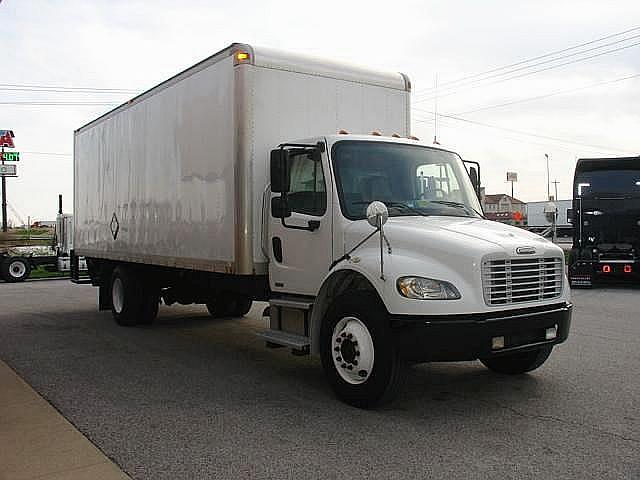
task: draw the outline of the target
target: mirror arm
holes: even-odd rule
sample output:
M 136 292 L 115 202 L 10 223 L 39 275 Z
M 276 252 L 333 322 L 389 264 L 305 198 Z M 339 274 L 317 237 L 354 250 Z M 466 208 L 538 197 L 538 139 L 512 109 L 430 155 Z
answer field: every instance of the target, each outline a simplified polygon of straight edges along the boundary
M 337 264 L 344 260 L 350 259 L 352 253 L 377 233 L 381 230 L 378 227 L 374 230 L 356 245 L 350 250 L 342 256 L 337 259 L 330 265 L 329 270 L 333 269 Z

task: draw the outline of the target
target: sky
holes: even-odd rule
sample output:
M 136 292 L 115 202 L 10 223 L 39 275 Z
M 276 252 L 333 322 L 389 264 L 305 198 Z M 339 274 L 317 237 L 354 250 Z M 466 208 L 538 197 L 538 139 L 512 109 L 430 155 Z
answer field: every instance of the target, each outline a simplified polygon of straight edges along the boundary
M 63 194 L 66 213 L 72 211 L 73 179 L 73 130 L 110 109 L 232 43 L 242 42 L 331 58 L 410 75 L 412 83 L 412 133 L 430 143 L 434 136 L 434 111 L 438 111 L 437 138 L 442 145 L 482 164 L 482 182 L 488 193 L 510 192 L 506 171 L 518 172 L 514 195 L 524 201 L 545 200 L 547 193 L 545 153 L 549 155 L 550 179 L 557 182 L 559 199 L 569 198 L 576 158 L 640 155 L 640 44 L 640 10 L 640 1 L 475 1 L 469 0 L 429 1 L 260 1 L 228 2 L 188 0 L 176 1 L 107 0 L 77 1 L 0 0 L 0 26 L 3 62 L 0 71 L 0 129 L 14 130 L 16 149 L 21 152 L 17 178 L 6 179 L 10 219 L 20 225 L 16 215 L 37 220 L 55 219 L 58 193 Z M 60 92 L 14 90 L 26 85 L 62 87 Z M 90 91 L 67 91 L 69 87 L 94 89 Z

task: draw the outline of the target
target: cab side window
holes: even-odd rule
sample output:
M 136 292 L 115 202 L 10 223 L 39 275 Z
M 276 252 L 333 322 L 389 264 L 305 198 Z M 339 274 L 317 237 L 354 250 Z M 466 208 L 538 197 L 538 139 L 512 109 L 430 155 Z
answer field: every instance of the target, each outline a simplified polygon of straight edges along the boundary
M 287 198 L 289 206 L 293 212 L 316 216 L 322 216 L 326 211 L 326 191 L 324 177 L 321 162 L 313 159 L 312 155 L 304 153 L 290 157 L 289 169 L 290 173 L 290 186 Z

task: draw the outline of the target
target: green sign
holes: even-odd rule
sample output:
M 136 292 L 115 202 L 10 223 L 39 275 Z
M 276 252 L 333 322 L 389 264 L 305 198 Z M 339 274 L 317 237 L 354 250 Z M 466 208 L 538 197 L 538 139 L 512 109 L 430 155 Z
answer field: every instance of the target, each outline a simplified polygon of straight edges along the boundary
M 20 153 L 18 152 L 6 152 L 6 151 L 1 153 L 2 157 L 2 161 L 19 161 L 19 157 Z

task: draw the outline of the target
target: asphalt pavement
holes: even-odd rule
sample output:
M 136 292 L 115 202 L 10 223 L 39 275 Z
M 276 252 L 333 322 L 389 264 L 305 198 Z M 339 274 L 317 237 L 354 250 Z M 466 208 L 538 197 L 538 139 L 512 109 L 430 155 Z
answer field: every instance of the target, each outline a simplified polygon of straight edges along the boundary
M 574 291 L 574 321 L 568 342 L 556 348 L 548 362 L 533 374 L 511 377 L 491 373 L 478 362 L 417 365 L 411 368 L 405 388 L 395 403 L 377 410 L 357 410 L 336 400 L 328 386 L 317 358 L 291 356 L 285 349 L 267 350 L 254 333 L 265 327 L 261 314 L 264 304 L 255 304 L 247 318 L 212 320 L 203 306 L 161 307 L 158 321 L 151 327 L 125 328 L 115 325 L 109 312 L 97 312 L 95 288 L 57 281 L 0 285 L 0 357 L 133 479 L 266 478 L 445 478 L 449 479 L 520 478 L 589 479 L 640 478 L 640 290 L 615 288 Z

